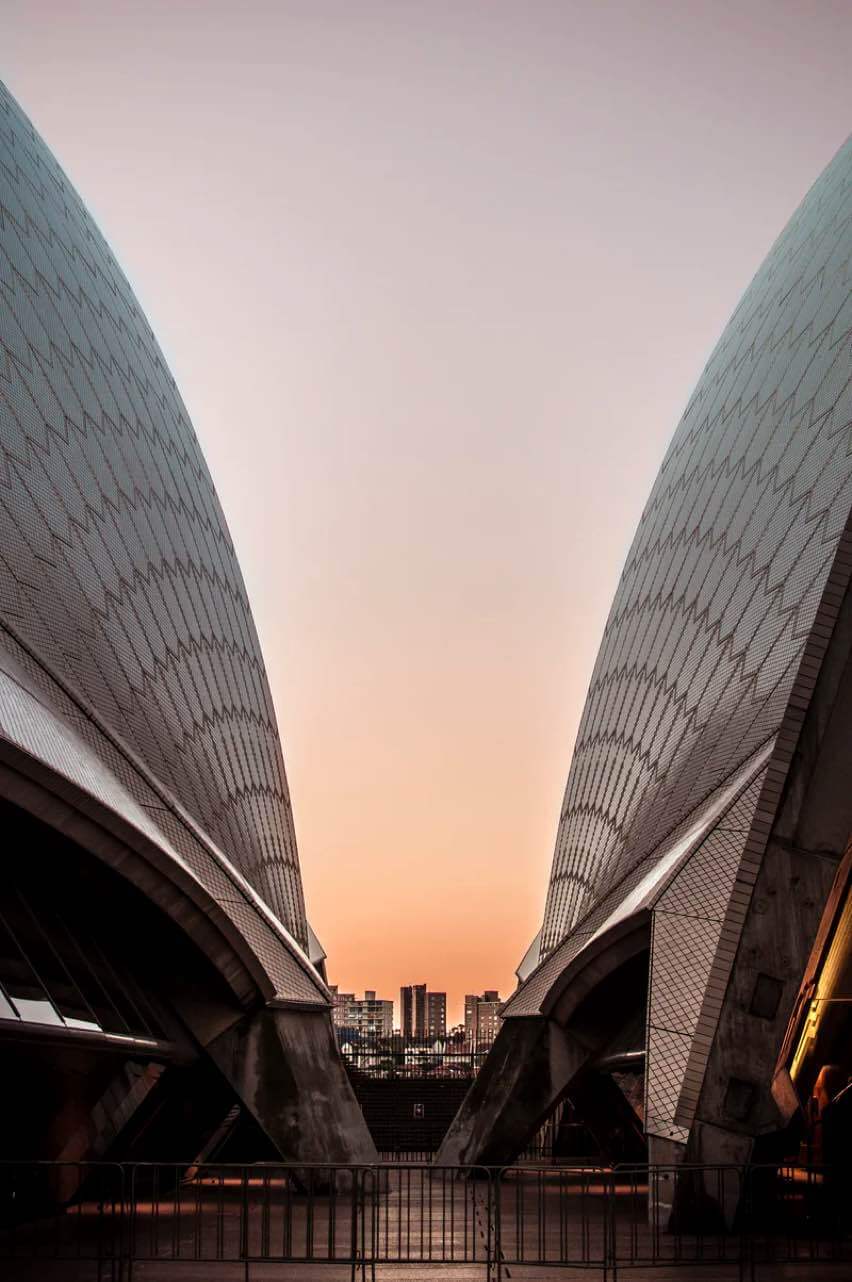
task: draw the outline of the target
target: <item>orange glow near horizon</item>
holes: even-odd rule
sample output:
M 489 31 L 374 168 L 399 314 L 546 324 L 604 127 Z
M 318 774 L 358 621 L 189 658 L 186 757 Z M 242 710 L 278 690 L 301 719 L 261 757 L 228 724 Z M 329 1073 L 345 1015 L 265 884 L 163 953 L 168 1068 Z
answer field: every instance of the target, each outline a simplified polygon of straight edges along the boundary
M 589 676 L 621 565 L 666 444 L 712 345 L 775 236 L 839 144 L 852 114 L 849 6 L 726 5 L 700 0 L 684 15 L 663 0 L 632 7 L 610 0 L 401 5 L 375 0 L 175 3 L 171 0 L 46 0 L 5 6 L 0 19 L 5 79 L 74 180 L 140 295 L 192 415 L 240 555 L 279 713 L 310 921 L 329 954 L 329 978 L 346 990 L 394 999 L 408 982 L 448 991 L 450 1023 L 460 1022 L 464 993 L 513 989 L 513 971 L 540 923 L 560 803 Z

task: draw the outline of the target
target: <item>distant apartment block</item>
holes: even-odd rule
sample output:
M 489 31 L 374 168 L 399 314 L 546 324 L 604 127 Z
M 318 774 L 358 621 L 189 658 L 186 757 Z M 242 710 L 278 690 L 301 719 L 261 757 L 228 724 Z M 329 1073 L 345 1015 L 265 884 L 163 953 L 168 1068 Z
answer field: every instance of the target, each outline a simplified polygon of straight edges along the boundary
M 436 1039 L 445 1039 L 447 1030 L 446 1014 L 447 1002 L 447 996 L 445 992 L 427 992 L 426 999 L 426 1027 L 427 1037 L 430 1042 Z
M 400 1025 L 403 1036 L 411 1038 L 421 1038 L 425 1036 L 426 1022 L 426 983 L 401 987 L 400 992 Z
M 342 993 L 336 984 L 330 984 L 329 988 L 332 995 L 332 1017 L 335 1027 L 343 1027 L 348 1026 L 349 1007 L 356 1001 L 354 993 Z
M 417 1040 L 430 1040 L 446 1038 L 446 992 L 428 992 L 425 984 L 403 986 L 400 990 L 400 1025 L 403 1036 Z
M 487 990 L 481 995 L 469 994 L 465 996 L 465 1041 L 472 1046 L 490 1046 L 496 1038 L 501 1022 L 499 1012 L 502 1002 L 498 992 L 494 990 Z
M 362 1035 L 389 1037 L 393 1035 L 393 1000 L 377 998 L 375 990 L 365 990 L 364 999 L 357 999 L 353 993 L 340 993 L 336 985 L 329 985 L 333 998 L 333 1021 L 336 1027 L 351 1029 Z

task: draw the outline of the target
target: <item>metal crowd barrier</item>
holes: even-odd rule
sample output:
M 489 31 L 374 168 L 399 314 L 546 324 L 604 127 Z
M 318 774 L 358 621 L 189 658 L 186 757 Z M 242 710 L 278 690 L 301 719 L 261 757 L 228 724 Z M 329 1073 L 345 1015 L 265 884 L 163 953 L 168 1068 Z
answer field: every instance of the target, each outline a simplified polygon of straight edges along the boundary
M 375 1278 L 404 1266 L 466 1266 L 492 1282 L 530 1268 L 550 1277 L 570 1269 L 613 1281 L 635 1270 L 692 1279 L 704 1265 L 737 1279 L 772 1279 L 781 1265 L 801 1265 L 803 1282 L 822 1276 L 852 1278 L 850 1175 L 827 1168 L 704 1166 L 614 1168 L 557 1166 L 461 1167 L 404 1161 L 365 1166 L 259 1164 L 91 1163 L 0 1163 L 0 1277 L 11 1282 L 134 1282 L 166 1282 L 181 1275 L 251 1279 L 254 1266 L 277 1265 L 298 1280 L 332 1264 L 352 1278 Z

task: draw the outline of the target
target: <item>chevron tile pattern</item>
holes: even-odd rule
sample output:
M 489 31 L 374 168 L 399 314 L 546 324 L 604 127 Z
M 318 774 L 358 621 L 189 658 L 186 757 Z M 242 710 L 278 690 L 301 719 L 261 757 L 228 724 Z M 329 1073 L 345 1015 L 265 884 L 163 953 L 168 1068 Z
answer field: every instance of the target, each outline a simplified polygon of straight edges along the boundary
M 76 192 L 11 96 L 0 85 L 0 623 L 75 699 L 83 710 L 148 769 L 165 795 L 174 797 L 242 873 L 296 939 L 306 944 L 305 915 L 292 817 L 274 710 L 243 581 L 217 496 L 185 408 L 138 302 Z
M 852 140 L 821 175 L 777 241 L 728 324 L 675 433 L 642 517 L 614 600 L 588 694 L 561 813 L 542 933 L 542 958 L 553 952 L 578 923 L 779 729 L 852 502 L 852 298 L 849 291 L 852 248 Z

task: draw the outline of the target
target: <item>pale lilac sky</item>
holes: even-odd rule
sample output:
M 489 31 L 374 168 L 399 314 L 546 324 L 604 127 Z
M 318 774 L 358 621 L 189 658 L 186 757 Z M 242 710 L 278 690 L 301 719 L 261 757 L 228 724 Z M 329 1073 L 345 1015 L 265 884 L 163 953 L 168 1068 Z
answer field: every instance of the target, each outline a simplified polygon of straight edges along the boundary
M 777 233 L 852 124 L 852 3 L 773 0 L 667 2 L 274 0 L 0 0 L 0 72 L 79 187 L 142 299 L 194 419 L 238 547 L 262 641 L 282 730 L 310 917 L 330 954 L 332 981 L 397 998 L 400 982 L 448 988 L 455 1018 L 465 991 L 511 987 L 514 966 L 539 924 L 562 791 L 591 667 L 624 556 L 666 443 L 713 343 Z

